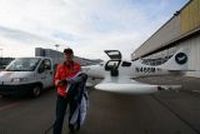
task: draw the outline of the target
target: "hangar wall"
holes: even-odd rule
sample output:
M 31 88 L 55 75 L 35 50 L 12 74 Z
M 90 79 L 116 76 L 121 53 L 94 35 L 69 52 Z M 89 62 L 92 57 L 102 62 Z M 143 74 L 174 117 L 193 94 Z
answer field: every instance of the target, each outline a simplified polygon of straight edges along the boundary
M 181 10 L 176 12 L 172 18 L 168 21 L 160 28 L 147 40 L 131 55 L 132 60 L 135 60 L 139 58 L 144 57 L 153 53 L 159 49 L 160 49 L 169 45 L 176 45 L 174 42 L 195 32 L 197 32 L 197 29 L 200 29 L 200 0 L 190 0 Z
M 182 34 L 186 33 L 200 26 L 200 0 L 191 0 L 191 2 L 181 11 L 180 16 L 180 20 L 181 32 L 180 30 L 181 34 Z
M 189 48 L 190 52 L 188 63 L 189 62 L 188 66 L 189 64 L 188 68 L 192 70 L 196 70 L 197 71 L 192 71 L 187 73 L 187 76 L 191 76 L 198 77 L 200 78 L 200 35 L 198 36 L 193 38 L 186 41 L 180 44 L 182 45 Z
M 133 52 L 131 56 L 132 60 L 136 60 L 140 58 L 141 58 L 146 60 L 148 64 L 151 64 L 151 61 L 153 61 L 153 65 L 156 65 L 161 64 L 169 59 L 171 55 L 173 55 L 178 49 L 183 47 L 188 49 L 189 52 L 188 57 L 188 69 L 192 70 L 186 73 L 187 76 L 196 77 L 200 78 L 200 16 L 200 0 L 190 0 L 181 10 L 176 12 L 172 18 L 168 21 L 160 28 L 147 40 L 134 52 Z M 194 70 L 196 71 L 191 71 Z

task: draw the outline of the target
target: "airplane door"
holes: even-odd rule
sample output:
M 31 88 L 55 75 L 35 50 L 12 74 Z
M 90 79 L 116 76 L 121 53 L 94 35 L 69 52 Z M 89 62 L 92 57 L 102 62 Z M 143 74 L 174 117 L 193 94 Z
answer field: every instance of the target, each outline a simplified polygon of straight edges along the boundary
M 121 60 L 122 58 L 121 52 L 118 50 L 105 50 L 104 52 L 109 56 L 111 60 Z
M 119 76 L 119 69 L 118 69 L 121 62 L 122 56 L 120 51 L 118 50 L 105 50 L 104 52 L 108 55 L 111 60 L 110 60 L 106 63 L 105 68 L 106 71 L 110 71 L 110 75 L 113 77 L 115 77 Z

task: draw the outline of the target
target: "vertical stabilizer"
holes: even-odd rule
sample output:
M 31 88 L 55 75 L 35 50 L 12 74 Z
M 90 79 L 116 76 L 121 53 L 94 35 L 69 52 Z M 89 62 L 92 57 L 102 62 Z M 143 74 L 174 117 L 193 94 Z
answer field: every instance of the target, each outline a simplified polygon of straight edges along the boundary
M 181 71 L 188 70 L 189 56 L 189 49 L 187 48 L 181 47 L 183 48 L 181 48 L 178 50 L 176 52 L 168 61 L 163 64 L 159 66 L 156 66 L 163 69 L 166 69 L 170 71 Z

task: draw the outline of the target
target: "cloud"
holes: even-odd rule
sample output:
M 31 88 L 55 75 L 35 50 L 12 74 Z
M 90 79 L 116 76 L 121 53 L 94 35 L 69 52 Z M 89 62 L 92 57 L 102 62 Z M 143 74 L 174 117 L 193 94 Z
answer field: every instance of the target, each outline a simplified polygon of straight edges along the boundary
M 135 1 L 135 0 L 80 0 L 14 0 L 10 1 L 6 0 L 0 0 L 0 19 L 0 42 L 1 42 L 0 46 L 5 48 L 5 52 L 8 56 L 11 51 L 6 51 L 8 47 L 1 45 L 6 43 L 11 44 L 14 46 L 28 46 L 32 49 L 36 44 L 41 47 L 46 47 L 55 48 L 53 44 L 60 44 L 59 50 L 62 51 L 63 47 L 69 46 L 76 50 L 79 56 L 90 58 L 106 58 L 102 50 L 109 49 L 120 49 L 125 56 L 123 57 L 129 58 L 131 53 L 140 45 L 164 23 L 172 16 L 174 12 L 184 5 L 188 0 L 179 0 L 175 1 L 171 0 L 151 0 L 151 2 L 148 0 Z M 12 56 L 19 56 L 23 53 L 16 53 Z M 30 51 L 30 48 L 25 50 Z

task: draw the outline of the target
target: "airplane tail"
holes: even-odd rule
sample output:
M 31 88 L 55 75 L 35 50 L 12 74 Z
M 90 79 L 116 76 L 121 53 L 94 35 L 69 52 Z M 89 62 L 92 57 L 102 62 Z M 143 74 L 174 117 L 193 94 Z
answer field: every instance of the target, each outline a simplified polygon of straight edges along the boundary
M 174 71 L 175 72 L 190 71 L 188 67 L 189 59 L 189 49 L 187 48 L 183 48 L 185 47 L 181 48 L 178 50 L 177 51 L 169 60 L 168 58 L 168 61 L 161 65 L 157 66 L 158 68 L 165 69 L 172 72 Z

